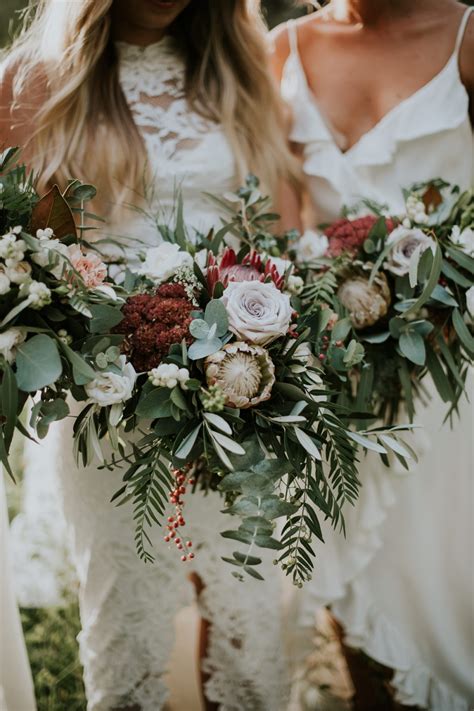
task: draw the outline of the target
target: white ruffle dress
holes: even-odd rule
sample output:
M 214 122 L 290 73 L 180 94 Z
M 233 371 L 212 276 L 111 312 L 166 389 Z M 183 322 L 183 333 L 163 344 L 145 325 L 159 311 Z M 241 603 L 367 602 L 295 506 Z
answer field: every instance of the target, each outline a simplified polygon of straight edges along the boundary
M 407 474 L 395 467 L 387 470 L 373 454 L 361 463 L 362 492 L 356 507 L 346 512 L 347 539 L 325 527 L 326 544 L 316 546 L 317 564 L 314 578 L 296 598 L 296 615 L 302 625 L 312 626 L 317 607 L 328 604 L 345 629 L 347 644 L 360 648 L 377 661 L 396 670 L 393 681 L 400 703 L 441 711 L 468 711 L 474 702 L 474 571 L 473 400 L 474 390 L 471 377 L 470 403 L 464 398 L 452 428 L 442 424 L 447 409 L 431 387 L 432 398 L 427 406 L 419 405 L 416 421 L 424 429 L 416 436 L 420 462 Z M 466 9 L 453 53 L 445 67 L 428 83 L 393 109 L 345 154 L 338 147 L 311 93 L 299 55 L 295 25 L 289 26 L 291 52 L 284 70 L 281 92 L 294 111 L 293 140 L 302 145 L 307 184 L 319 223 L 337 219 L 343 206 L 355 204 L 363 197 L 386 203 L 395 214 L 403 209 L 402 187 L 438 176 L 467 190 L 474 184 L 474 140 L 468 112 L 468 96 L 459 74 L 458 55 L 465 28 L 473 8 Z
M 205 662 L 207 697 L 225 711 L 276 711 L 286 708 L 289 687 L 281 635 L 280 589 L 270 550 L 261 565 L 265 583 L 251 579 L 240 585 L 222 559 L 234 550 L 236 546 L 218 534 L 229 527 L 229 519 L 221 514 L 223 501 L 216 493 L 188 495 L 185 510 L 187 535 L 194 543 L 195 560 L 182 564 L 178 551 L 163 542 L 164 529 L 153 530 L 156 564 L 143 564 L 135 552 L 132 512 L 129 506 L 116 508 L 109 501 L 121 484 L 121 472 L 100 471 L 96 466 L 77 468 L 72 455 L 71 423 L 60 423 L 39 446 L 28 444 L 26 487 L 37 487 L 37 500 L 41 500 L 41 472 L 48 471 L 59 485 L 64 517 L 72 540 L 72 557 L 78 576 L 82 630 L 79 639 L 89 711 L 104 711 L 124 707 L 150 711 L 162 709 L 168 696 L 165 676 L 174 640 L 174 621 L 177 611 L 192 600 L 195 592 L 187 576 L 194 570 L 206 586 L 198 599 L 201 615 L 210 622 L 208 656 Z M 220 216 L 213 203 L 205 198 L 204 191 L 218 195 L 238 187 L 234 156 L 222 127 L 190 111 L 184 95 L 184 63 L 168 37 L 145 48 L 119 43 L 120 82 L 135 121 L 145 141 L 152 180 L 147 188 L 149 201 L 159 223 L 172 224 L 178 189 L 182 192 L 186 224 L 202 232 L 220 224 Z M 124 223 L 113 225 L 109 231 L 120 239 L 125 235 L 150 245 L 160 242 L 157 228 L 133 212 Z M 129 240 L 127 250 L 128 263 L 136 261 L 140 245 Z M 35 520 L 32 531 L 24 519 L 19 530 L 23 541 L 38 528 Z

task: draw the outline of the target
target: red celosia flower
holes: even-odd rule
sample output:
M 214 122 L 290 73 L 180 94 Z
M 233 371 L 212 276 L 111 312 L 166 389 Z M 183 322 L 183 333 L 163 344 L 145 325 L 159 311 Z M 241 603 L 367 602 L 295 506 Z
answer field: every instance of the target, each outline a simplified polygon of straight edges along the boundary
M 343 253 L 348 253 L 353 256 L 356 255 L 369 235 L 372 229 L 379 218 L 372 215 L 352 220 L 346 219 L 338 220 L 324 231 L 329 241 L 329 246 L 327 252 L 328 256 L 332 257 L 336 257 Z M 392 219 L 386 218 L 386 224 L 389 234 L 396 226 Z
M 264 281 L 272 280 L 277 288 L 281 289 L 284 282 L 284 276 L 280 275 L 275 265 L 268 259 L 264 266 L 261 256 L 257 252 L 253 251 L 245 255 L 240 263 L 237 260 L 237 256 L 234 250 L 230 248 L 226 248 L 218 262 L 212 253 L 208 254 L 207 280 L 208 288 L 211 295 L 213 294 L 215 286 L 219 282 L 223 284 L 224 288 L 232 281 L 238 282 L 259 280 Z
M 168 353 L 170 348 L 174 344 L 180 344 L 183 339 L 189 344 L 193 341 L 189 331 L 189 326 L 192 320 L 191 313 L 194 307 L 181 284 L 164 284 L 158 288 L 155 294 L 143 294 L 130 297 L 127 301 L 122 310 L 124 318 L 115 330 L 120 333 L 125 335 L 124 349 L 137 371 L 148 371 L 157 366 Z

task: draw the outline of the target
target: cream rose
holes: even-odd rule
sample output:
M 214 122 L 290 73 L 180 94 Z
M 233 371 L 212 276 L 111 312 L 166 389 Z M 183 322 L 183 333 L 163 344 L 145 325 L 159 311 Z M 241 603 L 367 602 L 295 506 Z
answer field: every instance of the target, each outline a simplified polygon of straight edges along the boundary
M 97 374 L 97 377 L 89 383 L 85 385 L 85 389 L 90 401 L 102 407 L 115 405 L 127 401 L 132 395 L 136 379 L 136 373 L 132 364 L 126 362 L 126 358 L 122 355 L 119 360 L 122 370 L 121 374 L 106 371 Z
M 298 261 L 305 263 L 308 263 L 317 260 L 325 255 L 329 246 L 329 242 L 327 236 L 314 230 L 306 230 L 296 244 L 296 249 Z
M 286 334 L 290 325 L 292 314 L 289 296 L 280 292 L 273 283 L 264 283 L 257 281 L 250 282 L 231 282 L 225 290 L 222 299 L 227 311 L 229 320 L 229 328 L 240 340 L 259 345 L 267 345 L 279 337 Z
M 460 227 L 456 225 L 453 229 L 449 239 L 465 253 L 470 256 L 474 258 L 474 229 L 468 227 L 461 231 Z
M 181 250 L 178 245 L 167 242 L 163 242 L 159 247 L 152 248 L 147 251 L 145 260 L 137 272 L 147 277 L 158 284 L 164 282 L 172 277 L 179 268 L 186 266 L 192 267 L 193 260 L 190 254 Z
M 399 276 L 403 276 L 409 273 L 411 260 L 415 252 L 419 251 L 420 254 L 428 249 L 435 250 L 435 242 L 421 230 L 417 228 L 410 229 L 400 226 L 391 232 L 386 242 L 386 246 L 392 246 L 384 266 L 389 271 Z
M 16 355 L 16 350 L 17 346 L 24 342 L 26 338 L 26 332 L 24 329 L 13 327 L 2 333 L 0 333 L 0 355 L 10 364 L 14 362 Z
M 12 267 L 6 269 L 6 274 L 12 283 L 18 284 L 22 284 L 30 279 L 32 269 L 30 263 L 23 261 L 19 262 Z

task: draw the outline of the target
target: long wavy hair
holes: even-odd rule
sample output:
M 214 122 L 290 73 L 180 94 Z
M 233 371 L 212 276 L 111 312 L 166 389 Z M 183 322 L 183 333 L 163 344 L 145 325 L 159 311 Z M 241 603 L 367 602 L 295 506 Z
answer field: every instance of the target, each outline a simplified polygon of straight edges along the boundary
M 118 56 L 111 34 L 111 11 L 113 0 L 83 0 L 72 2 L 61 0 L 39 0 L 36 10 L 9 51 L 7 65 L 16 67 L 13 88 L 14 103 L 19 106 L 41 73 L 47 94 L 33 119 L 34 130 L 29 146 L 30 164 L 39 174 L 44 185 L 56 182 L 62 185 L 72 176 L 96 183 L 113 205 L 119 203 L 124 195 L 123 187 L 136 188 L 142 183 L 146 157 L 145 148 L 119 83 Z M 260 0 L 192 0 L 170 28 L 186 61 L 185 88 L 190 107 L 204 116 L 221 123 L 233 147 L 240 178 L 249 169 L 259 175 L 267 188 L 273 191 L 279 177 L 297 180 L 298 168 L 285 139 L 285 115 L 276 87 L 270 77 L 264 26 L 260 16 Z

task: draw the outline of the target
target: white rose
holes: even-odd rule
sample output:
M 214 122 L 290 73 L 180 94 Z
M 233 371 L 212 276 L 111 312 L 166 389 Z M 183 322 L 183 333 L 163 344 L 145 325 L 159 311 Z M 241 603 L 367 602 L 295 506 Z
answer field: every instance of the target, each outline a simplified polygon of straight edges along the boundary
M 297 295 L 301 294 L 304 288 L 304 282 L 302 278 L 298 276 L 290 275 L 287 281 L 287 289 L 288 293 L 292 294 Z
M 12 283 L 21 284 L 25 282 L 30 278 L 31 272 L 31 266 L 27 261 L 19 262 L 12 267 L 6 269 L 6 274 Z
M 456 245 L 465 253 L 470 256 L 474 258 L 474 229 L 467 227 L 461 233 L 460 227 L 456 225 L 453 228 L 452 232 L 450 236 L 450 240 Z
M 474 286 L 471 286 L 466 293 L 466 303 L 468 312 L 472 319 L 473 317 L 474 319 Z
M 161 283 L 171 278 L 180 267 L 187 266 L 192 267 L 193 260 L 190 254 L 181 250 L 178 245 L 164 242 L 156 248 L 152 248 L 147 251 L 145 260 L 137 272 L 147 277 L 157 283 Z
M 122 403 L 128 400 L 132 395 L 136 379 L 136 373 L 132 364 L 126 361 L 126 357 L 122 355 L 120 358 L 120 364 L 122 368 L 121 374 L 106 371 L 98 373 L 96 378 L 85 386 L 85 390 L 91 402 L 100 405 L 101 407 L 110 406 Z
M 11 364 L 15 360 L 16 352 L 16 347 L 26 339 L 26 332 L 24 329 L 13 327 L 2 333 L 0 333 L 0 355 L 3 356 L 6 361 Z
M 10 289 L 10 280 L 3 265 L 0 265 L 0 296 L 8 293 Z
M 286 334 L 290 325 L 292 314 L 289 296 L 280 292 L 273 283 L 263 283 L 258 281 L 246 282 L 231 282 L 224 291 L 222 299 L 227 311 L 229 320 L 229 328 L 239 339 L 252 344 L 265 345 Z
M 326 253 L 329 246 L 329 242 L 327 236 L 314 230 L 306 230 L 296 244 L 296 249 L 298 261 L 306 263 L 314 261 L 324 256 Z
M 409 273 L 410 267 L 410 263 L 415 252 L 417 251 L 421 254 L 428 249 L 435 250 L 435 242 L 421 230 L 417 228 L 408 229 L 402 226 L 400 226 L 393 230 L 390 234 L 386 241 L 386 245 L 392 247 L 384 264 L 385 269 L 399 276 L 403 276 Z

